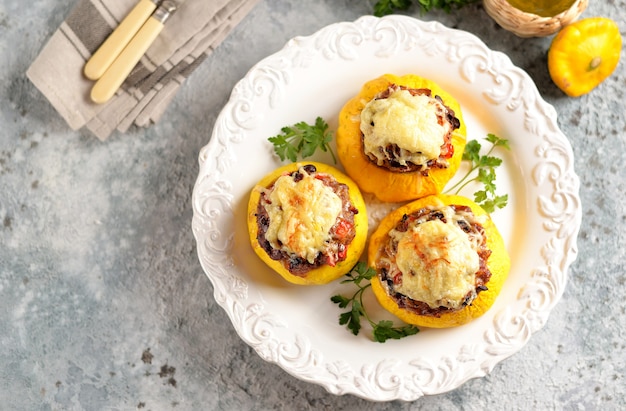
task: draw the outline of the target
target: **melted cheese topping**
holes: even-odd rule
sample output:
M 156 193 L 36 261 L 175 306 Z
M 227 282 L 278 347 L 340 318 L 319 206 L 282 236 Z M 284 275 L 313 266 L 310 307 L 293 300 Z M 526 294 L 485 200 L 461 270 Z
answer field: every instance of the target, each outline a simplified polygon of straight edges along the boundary
M 269 202 L 266 206 L 270 221 L 265 237 L 275 249 L 279 249 L 306 259 L 309 263 L 313 263 L 319 252 L 323 251 L 330 238 L 329 231 L 334 224 L 342 209 L 342 201 L 338 195 L 321 181 L 303 170 L 299 170 L 303 177 L 298 183 L 289 175 L 279 177 L 276 181 L 271 192 L 268 197 Z
M 408 162 L 419 165 L 425 165 L 428 161 L 439 157 L 445 136 L 450 132 L 452 127 L 448 121 L 439 122 L 440 116 L 445 118 L 446 108 L 438 99 L 424 95 L 411 95 L 410 91 L 398 89 L 390 94 L 388 98 L 372 100 L 366 105 L 361 114 L 360 128 L 364 136 L 364 150 L 366 155 L 376 157 L 379 166 L 383 164 L 386 154 L 380 149 L 392 145 L 397 145 L 401 150 L 401 155 L 396 160 L 404 166 Z
M 424 302 L 433 308 L 442 306 L 454 309 L 460 307 L 468 293 L 475 293 L 475 276 L 480 264 L 475 243 L 471 241 L 466 233 L 451 219 L 447 219 L 447 223 L 437 219 L 412 226 L 405 233 L 394 230 L 390 233 L 398 242 L 398 249 L 396 257 L 396 265 L 402 273 L 402 283 L 394 288 L 395 290 L 415 300 Z

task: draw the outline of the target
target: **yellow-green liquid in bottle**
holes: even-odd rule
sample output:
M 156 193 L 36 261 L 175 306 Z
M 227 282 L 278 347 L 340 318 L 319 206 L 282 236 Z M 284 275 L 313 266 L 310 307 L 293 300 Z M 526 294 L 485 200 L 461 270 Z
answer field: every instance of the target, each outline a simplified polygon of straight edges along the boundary
M 535 14 L 544 17 L 552 17 L 570 8 L 576 0 L 507 0 L 512 6 L 522 11 Z

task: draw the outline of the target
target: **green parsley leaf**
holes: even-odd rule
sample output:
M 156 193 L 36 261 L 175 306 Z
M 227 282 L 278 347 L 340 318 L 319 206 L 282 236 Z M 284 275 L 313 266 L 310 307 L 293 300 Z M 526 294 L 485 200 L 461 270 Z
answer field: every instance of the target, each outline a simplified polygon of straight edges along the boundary
M 482 203 L 482 207 L 485 211 L 489 213 L 493 213 L 497 208 L 504 208 L 508 201 L 508 195 L 505 194 L 501 196 L 497 196 L 492 199 L 484 200 Z
M 334 162 L 336 163 L 336 159 L 329 142 L 332 141 L 333 134 L 328 125 L 321 117 L 317 117 L 314 126 L 304 122 L 300 122 L 290 126 L 283 127 L 280 134 L 267 138 L 274 146 L 274 151 L 282 161 L 288 159 L 293 162 L 298 161 L 298 156 L 303 159 L 312 156 L 318 148 L 324 152 L 330 152 Z
M 433 9 L 441 9 L 449 13 L 453 7 L 460 8 L 468 4 L 476 2 L 478 0 L 417 0 L 416 3 L 419 5 L 421 13 L 425 13 Z M 414 2 L 413 0 L 380 0 L 374 4 L 373 13 L 376 16 L 381 17 L 385 15 L 391 14 L 398 10 L 407 10 Z
M 480 154 L 481 148 L 481 144 L 475 140 L 471 140 L 466 144 L 462 159 L 470 162 L 470 168 L 466 175 L 447 191 L 449 193 L 453 191 L 457 195 L 468 183 L 475 182 L 482 184 L 483 189 L 477 190 L 474 194 L 474 201 L 489 213 L 493 213 L 497 209 L 505 207 L 508 201 L 508 195 L 496 195 L 496 174 L 495 169 L 502 164 L 502 159 L 491 155 L 493 151 L 496 147 L 501 147 L 510 151 L 509 141 L 492 134 L 488 134 L 485 140 L 491 143 L 491 147 L 485 155 Z
M 373 334 L 374 340 L 381 343 L 385 342 L 389 339 L 400 339 L 410 335 L 414 335 L 419 332 L 418 328 L 412 325 L 408 325 L 399 327 L 395 327 L 392 321 L 387 320 L 383 320 L 375 324 L 373 328 Z
M 392 14 L 396 10 L 406 10 L 413 4 L 412 0 L 379 0 L 374 6 L 374 15 L 380 17 L 385 15 Z
M 382 320 L 377 323 L 372 320 L 366 311 L 363 302 L 363 292 L 371 286 L 371 279 L 376 275 L 376 271 L 364 262 L 358 262 L 348 274 L 345 275 L 346 279 L 342 280 L 341 283 L 354 283 L 358 289 L 351 297 L 347 297 L 340 295 L 335 295 L 330 298 L 332 302 L 338 304 L 340 308 L 349 308 L 349 310 L 339 315 L 339 325 L 345 325 L 354 335 L 358 335 L 362 327 L 360 319 L 365 318 L 372 328 L 374 342 L 375 341 L 383 343 L 389 339 L 399 339 L 407 336 L 416 334 L 420 329 L 412 325 L 394 326 L 393 322 L 388 320 Z M 360 284 L 366 282 L 363 286 Z
M 479 166 L 481 167 L 494 168 L 499 166 L 502 162 L 503 161 L 499 158 L 491 156 L 481 156 L 479 160 Z
M 346 325 L 348 329 L 350 329 L 354 335 L 358 335 L 361 328 L 361 324 L 360 322 L 362 309 L 360 304 L 358 301 L 354 301 L 352 306 L 350 310 L 339 315 L 339 325 Z
M 480 166 L 483 167 L 488 167 L 486 168 L 480 168 L 477 177 L 476 176 L 477 181 L 483 184 L 487 193 L 487 194 L 494 193 L 496 188 L 495 183 L 496 176 L 495 172 L 493 168 L 489 166 Z
M 359 261 L 351 271 L 344 276 L 348 277 L 340 282 L 345 283 L 354 282 L 359 287 L 362 280 L 370 280 L 376 275 L 376 271 L 372 268 L 368 266 L 364 261 Z
M 510 150 L 509 140 L 503 139 L 495 135 L 496 134 L 489 133 L 485 139 L 489 142 L 495 147 L 496 147 L 500 146 L 505 148 L 508 150 Z
M 334 303 L 338 304 L 340 308 L 344 308 L 348 306 L 351 300 L 341 295 L 336 295 L 331 297 L 331 301 Z
M 478 163 L 480 159 L 480 152 L 481 146 L 479 142 L 475 140 L 470 140 L 472 141 L 467 142 L 462 156 L 462 160 L 466 161 L 470 161 L 473 163 Z
M 478 203 L 481 203 L 488 200 L 487 192 L 484 190 L 479 190 L 474 193 L 474 201 Z

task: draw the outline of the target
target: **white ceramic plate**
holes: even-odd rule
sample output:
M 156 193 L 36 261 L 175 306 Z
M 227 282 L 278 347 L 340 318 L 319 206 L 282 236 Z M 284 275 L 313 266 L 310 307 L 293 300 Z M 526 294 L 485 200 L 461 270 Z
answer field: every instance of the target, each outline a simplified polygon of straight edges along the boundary
M 275 363 L 297 378 L 321 385 L 333 394 L 352 394 L 372 400 L 409 400 L 454 389 L 469 379 L 486 375 L 497 363 L 518 351 L 545 322 L 564 291 L 568 268 L 577 255 L 576 240 L 581 218 L 578 177 L 574 173 L 571 145 L 558 128 L 555 110 L 541 98 L 532 80 L 502 53 L 492 51 L 472 34 L 402 16 L 379 18 L 368 16 L 355 21 L 331 25 L 310 36 L 293 38 L 282 50 L 258 63 L 235 87 L 231 97 L 216 121 L 210 142 L 199 152 L 200 170 L 193 194 L 193 232 L 197 241 L 199 259 L 214 288 L 214 297 L 227 313 L 241 338 L 265 360 Z M 316 288 L 288 285 L 259 260 L 249 245 L 246 224 L 246 207 L 249 191 L 260 178 L 281 164 L 267 138 L 280 132 L 281 127 L 301 121 L 313 122 L 320 115 L 336 130 L 338 112 L 347 100 L 358 93 L 362 84 L 385 73 L 422 75 L 435 81 L 460 100 L 470 139 L 482 140 L 489 132 L 510 140 L 512 150 L 496 153 L 505 160 L 496 177 L 500 193 L 509 193 L 509 205 L 492 215 L 504 238 L 512 260 L 512 269 L 501 294 L 488 314 L 467 325 L 447 330 L 424 329 L 417 335 L 380 344 L 372 341 L 366 328 L 356 337 L 337 322 L 341 309 L 330 301 L 331 295 L 351 289 L 337 282 Z M 390 207 L 369 202 L 372 226 Z M 314 160 L 333 163 L 327 154 Z M 385 316 L 372 304 L 375 317 Z

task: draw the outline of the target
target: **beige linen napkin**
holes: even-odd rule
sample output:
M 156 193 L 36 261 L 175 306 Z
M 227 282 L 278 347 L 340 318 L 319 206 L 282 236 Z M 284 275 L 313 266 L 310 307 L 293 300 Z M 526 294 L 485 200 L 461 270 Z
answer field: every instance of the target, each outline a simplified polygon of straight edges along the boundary
M 183 82 L 194 70 L 224 39 L 259 0 L 186 0 L 166 22 L 163 30 L 113 98 L 101 106 L 90 101 L 89 94 L 94 83 L 83 76 L 82 70 L 86 61 L 135 5 L 138 0 L 79 0 L 69 15 L 50 39 L 27 71 L 28 78 L 39 89 L 74 131 L 84 126 L 104 141 L 115 130 L 125 133 L 133 124 L 145 127 L 158 121 Z

